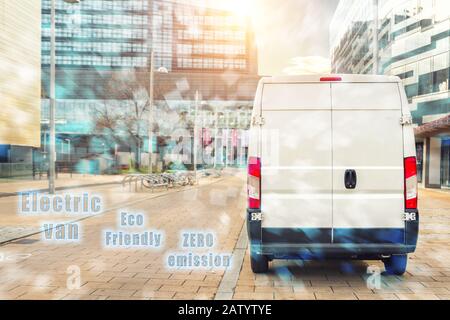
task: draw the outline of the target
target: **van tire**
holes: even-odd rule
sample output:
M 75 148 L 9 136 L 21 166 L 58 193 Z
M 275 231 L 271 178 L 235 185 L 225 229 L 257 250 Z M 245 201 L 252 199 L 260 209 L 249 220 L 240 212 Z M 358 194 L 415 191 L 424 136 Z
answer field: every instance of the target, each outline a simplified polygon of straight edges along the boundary
M 392 275 L 399 275 L 399 276 L 403 275 L 406 271 L 407 265 L 407 261 L 408 259 L 407 254 L 401 254 L 399 255 L 392 255 L 392 256 L 388 258 L 383 260 L 383 262 L 385 266 L 386 273 Z
M 267 273 L 269 269 L 269 261 L 267 256 L 260 254 L 252 253 L 250 254 L 251 266 L 252 272 L 258 274 L 263 273 Z

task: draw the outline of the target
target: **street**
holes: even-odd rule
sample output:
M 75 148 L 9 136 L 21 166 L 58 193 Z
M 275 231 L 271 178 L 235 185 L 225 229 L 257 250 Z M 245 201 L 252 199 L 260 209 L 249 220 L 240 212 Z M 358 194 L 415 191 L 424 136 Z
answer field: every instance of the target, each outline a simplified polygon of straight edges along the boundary
M 407 273 L 401 277 L 395 276 L 381 275 L 379 288 L 372 289 L 368 288 L 367 279 L 371 276 L 367 272 L 368 266 L 383 273 L 384 269 L 382 261 L 339 261 L 309 262 L 276 260 L 272 263 L 270 275 L 254 275 L 250 269 L 249 255 L 246 256 L 233 299 L 290 299 L 365 300 L 386 299 L 390 300 L 427 299 L 450 299 L 450 215 L 450 193 L 443 191 L 421 190 L 419 198 L 420 216 L 421 221 L 419 241 L 417 251 L 409 257 Z
M 41 233 L 3 244 L 0 248 L 0 299 L 220 299 L 224 298 L 245 299 L 450 299 L 450 193 L 443 191 L 420 190 L 420 214 L 421 224 L 418 248 L 415 254 L 410 255 L 408 271 L 403 277 L 381 275 L 378 288 L 368 288 L 369 269 L 383 271 L 382 263 L 378 261 L 273 261 L 268 275 L 255 275 L 251 272 L 246 242 L 244 222 L 246 204 L 245 175 L 228 173 L 219 178 L 210 178 L 196 186 L 152 193 L 148 192 L 135 193 L 116 185 L 110 186 L 89 187 L 88 192 L 103 194 L 105 201 L 104 214 L 81 217 L 81 240 L 77 243 L 57 243 L 46 241 Z M 162 232 L 163 238 L 162 248 L 105 248 L 103 238 L 105 230 L 118 230 L 118 217 L 121 212 L 144 215 L 146 228 Z M 198 233 L 214 233 L 214 244 L 207 248 L 190 246 L 191 252 L 210 252 L 232 255 L 232 266 L 228 268 L 173 268 L 168 263 L 167 255 L 185 250 L 181 235 L 183 231 L 194 233 L 198 244 Z M 2 225 L 14 225 L 19 218 L 21 226 L 27 221 L 31 221 L 28 226 L 37 226 L 44 217 L 18 217 L 13 204 L 18 197 L 1 198 Z

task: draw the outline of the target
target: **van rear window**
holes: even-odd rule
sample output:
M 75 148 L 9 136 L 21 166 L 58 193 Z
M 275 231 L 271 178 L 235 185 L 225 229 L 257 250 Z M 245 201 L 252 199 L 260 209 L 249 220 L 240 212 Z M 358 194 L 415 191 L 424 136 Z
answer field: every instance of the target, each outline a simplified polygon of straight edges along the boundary
M 367 109 L 382 110 L 394 110 L 401 109 L 401 98 L 397 83 L 337 83 L 332 85 L 332 95 L 333 109 L 356 109 L 363 110 Z
M 281 110 L 285 109 L 290 110 L 325 109 L 331 110 L 331 99 L 330 84 L 323 83 L 317 84 L 301 83 L 303 84 L 289 84 L 281 83 L 277 84 L 264 84 L 262 106 L 263 110 Z

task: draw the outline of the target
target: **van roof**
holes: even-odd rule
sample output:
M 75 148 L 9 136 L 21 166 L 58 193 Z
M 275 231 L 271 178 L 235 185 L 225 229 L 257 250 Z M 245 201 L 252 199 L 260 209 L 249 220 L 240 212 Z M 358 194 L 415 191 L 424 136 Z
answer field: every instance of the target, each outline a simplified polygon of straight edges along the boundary
M 296 75 L 284 76 L 264 77 L 260 80 L 264 83 L 274 83 L 297 82 L 321 82 L 321 78 L 329 78 L 338 77 L 342 79 L 342 80 L 338 82 L 348 83 L 382 83 L 391 82 L 396 83 L 401 82 L 400 78 L 396 76 L 374 75 L 366 75 L 344 74 L 338 74 L 334 75 L 326 74 L 321 75 Z

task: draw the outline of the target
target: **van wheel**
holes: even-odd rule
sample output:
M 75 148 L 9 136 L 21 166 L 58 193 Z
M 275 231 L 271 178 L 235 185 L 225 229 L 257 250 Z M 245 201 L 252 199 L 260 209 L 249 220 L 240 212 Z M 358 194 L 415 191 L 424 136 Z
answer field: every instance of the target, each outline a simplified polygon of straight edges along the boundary
M 269 262 L 267 256 L 260 254 L 252 253 L 250 254 L 251 266 L 252 272 L 257 274 L 260 273 L 267 273 L 269 269 Z
M 392 255 L 392 256 L 388 258 L 383 260 L 384 266 L 385 264 L 385 269 L 387 274 L 396 275 L 403 275 L 406 271 L 408 257 L 407 259 L 407 254 L 402 254 L 400 255 Z

